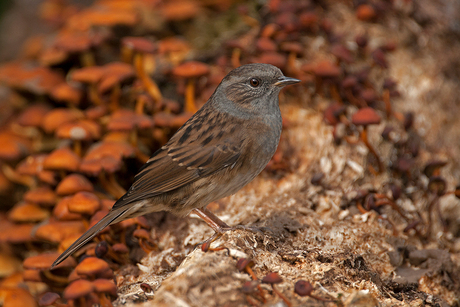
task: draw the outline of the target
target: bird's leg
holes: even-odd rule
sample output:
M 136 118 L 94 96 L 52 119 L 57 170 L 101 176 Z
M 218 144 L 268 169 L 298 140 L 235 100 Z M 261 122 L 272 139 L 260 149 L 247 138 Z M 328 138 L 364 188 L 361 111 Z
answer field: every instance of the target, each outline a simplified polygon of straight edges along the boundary
M 196 214 L 206 222 L 216 233 L 221 235 L 225 232 L 232 229 L 232 228 L 220 219 L 210 211 L 206 208 L 199 209 L 197 208 L 192 211 Z
M 214 250 L 210 248 L 211 243 L 221 237 L 226 231 L 238 229 L 245 230 L 250 230 L 248 231 L 263 233 L 262 229 L 263 230 L 271 230 L 262 226 L 262 228 L 256 227 L 251 227 L 239 225 L 231 227 L 221 220 L 219 218 L 206 208 L 196 209 L 192 211 L 205 221 L 215 232 L 215 234 L 201 244 L 203 246 L 201 247 L 203 251 Z
M 205 252 L 212 250 L 221 250 L 219 249 L 211 249 L 210 244 L 220 237 L 227 231 L 233 229 L 231 227 L 221 220 L 219 218 L 206 208 L 196 209 L 192 211 L 205 221 L 215 232 L 215 234 L 201 244 L 201 249 Z

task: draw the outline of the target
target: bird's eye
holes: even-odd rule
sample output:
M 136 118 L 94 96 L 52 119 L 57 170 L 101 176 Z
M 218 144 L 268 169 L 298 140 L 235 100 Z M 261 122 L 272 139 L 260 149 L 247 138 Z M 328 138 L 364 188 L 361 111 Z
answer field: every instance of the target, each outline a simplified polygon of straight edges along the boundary
M 249 84 L 253 87 L 258 87 L 260 83 L 259 79 L 255 78 L 251 78 L 249 83 L 251 83 Z

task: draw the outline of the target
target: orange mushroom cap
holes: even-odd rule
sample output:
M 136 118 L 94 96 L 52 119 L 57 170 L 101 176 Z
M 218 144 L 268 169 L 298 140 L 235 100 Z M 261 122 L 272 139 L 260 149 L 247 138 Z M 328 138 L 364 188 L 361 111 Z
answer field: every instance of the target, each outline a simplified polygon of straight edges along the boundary
M 355 113 L 353 114 L 352 119 L 352 123 L 355 125 L 360 125 L 365 126 L 369 125 L 378 124 L 381 122 L 381 118 L 374 109 L 370 108 L 371 107 L 367 107 L 359 110 Z

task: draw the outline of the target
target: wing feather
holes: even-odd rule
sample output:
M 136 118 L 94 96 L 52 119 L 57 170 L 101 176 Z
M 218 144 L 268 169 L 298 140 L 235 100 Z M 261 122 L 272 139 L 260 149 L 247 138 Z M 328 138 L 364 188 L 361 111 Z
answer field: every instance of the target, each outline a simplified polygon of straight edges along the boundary
M 241 155 L 241 150 L 242 142 L 237 140 L 238 136 L 234 134 L 219 133 L 218 137 L 215 136 L 216 131 L 203 126 L 197 131 L 192 128 L 193 122 L 187 123 L 167 144 L 157 151 L 141 169 L 135 177 L 132 185 L 126 194 L 117 201 L 113 207 L 115 209 L 133 202 L 157 196 L 163 193 L 169 192 L 201 179 L 236 163 Z M 206 129 L 204 135 L 197 139 L 189 136 L 194 135 L 201 134 L 203 129 Z

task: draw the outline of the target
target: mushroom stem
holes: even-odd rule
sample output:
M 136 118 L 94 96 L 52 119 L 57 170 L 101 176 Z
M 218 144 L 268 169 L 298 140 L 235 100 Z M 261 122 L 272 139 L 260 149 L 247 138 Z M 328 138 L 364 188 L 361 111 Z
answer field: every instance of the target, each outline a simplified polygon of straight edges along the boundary
M 135 113 L 139 114 L 143 114 L 145 103 L 146 105 L 147 99 L 144 95 L 139 95 L 136 101 L 135 109 Z
M 90 100 L 91 101 L 96 105 L 101 105 L 103 104 L 102 100 L 99 95 L 96 85 L 97 84 L 90 84 L 88 90 L 88 92 Z
M 12 182 L 26 186 L 30 188 L 31 189 L 35 188 L 37 183 L 32 176 L 22 175 L 18 174 L 12 167 L 6 164 L 5 163 L 2 167 L 2 169 L 3 173 L 8 180 Z
M 76 155 L 80 157 L 82 156 L 82 145 L 81 140 L 74 140 L 73 143 L 73 150 Z
M 432 227 L 432 219 L 433 209 L 439 207 L 439 196 L 437 195 L 435 195 L 433 199 L 430 203 L 428 207 L 428 227 L 425 236 L 427 238 L 431 235 Z
M 376 207 L 378 207 L 384 205 L 390 205 L 394 210 L 398 212 L 399 215 L 408 222 L 411 220 L 405 216 L 405 215 L 397 205 L 394 201 L 390 200 L 387 196 L 380 194 L 375 194 L 376 201 L 375 203 Z
M 341 104 L 343 104 L 343 102 L 338 90 L 336 84 L 331 84 L 329 87 L 330 93 L 332 98 L 336 101 Z
M 135 128 L 131 130 L 129 134 L 129 141 L 131 145 L 135 148 L 137 148 L 138 143 L 138 139 L 137 128 Z
M 122 61 L 126 63 L 130 63 L 132 62 L 133 54 L 134 54 L 133 49 L 123 44 L 123 46 L 121 49 L 121 57 Z
M 251 306 L 255 306 L 255 307 L 259 306 L 258 301 L 254 301 L 256 300 L 254 299 L 249 295 L 246 295 L 246 298 L 248 302 Z
M 361 138 L 363 142 L 369 150 L 375 157 L 377 161 L 378 165 L 378 173 L 381 173 L 383 170 L 383 166 L 381 161 L 380 158 L 375 150 L 371 145 L 368 140 L 367 135 L 367 128 L 365 125 L 361 133 Z
M 387 119 L 391 116 L 393 112 L 392 111 L 392 107 L 390 99 L 390 91 L 387 89 L 385 89 L 383 93 L 383 97 L 382 97 L 385 104 L 385 108 Z
M 136 72 L 137 75 L 143 84 L 146 90 L 156 103 L 162 100 L 162 96 L 160 91 L 157 85 L 148 75 L 145 70 L 144 65 L 144 58 L 143 54 L 139 53 L 136 53 L 134 57 L 134 65 Z
M 185 95 L 185 111 L 190 113 L 194 113 L 198 110 L 195 104 L 195 78 L 190 78 L 187 82 L 186 90 Z
M 113 307 L 112 302 L 111 304 L 110 299 L 108 299 L 104 293 L 98 293 L 98 297 L 100 301 L 100 306 L 103 307 Z
M 241 54 L 241 49 L 239 48 L 233 48 L 231 57 L 231 61 L 233 68 L 237 68 L 237 67 L 241 66 L 240 60 Z
M 278 291 L 274 285 L 275 284 L 271 284 L 273 291 L 285 302 L 288 307 L 291 307 L 292 305 L 288 299 L 280 292 Z
M 44 270 L 43 272 L 42 270 L 43 275 L 49 280 L 53 281 L 59 284 L 64 285 L 68 284 L 68 282 L 69 282 L 67 277 L 63 277 L 55 275 L 48 270 Z
M 115 86 L 114 86 L 111 92 L 110 97 L 110 107 L 111 111 L 116 111 L 119 107 L 119 102 L 121 91 L 120 85 L 118 84 Z
M 257 276 L 255 274 L 252 269 L 248 266 L 246 266 L 245 269 L 246 272 L 250 275 L 253 280 L 258 280 Z M 262 288 L 259 283 L 259 285 L 257 285 L 257 289 L 259 290 L 259 293 L 264 303 L 266 302 L 266 301 L 263 289 Z
M 83 67 L 86 67 L 95 66 L 96 62 L 93 53 L 89 51 L 84 51 L 80 56 L 80 61 Z

